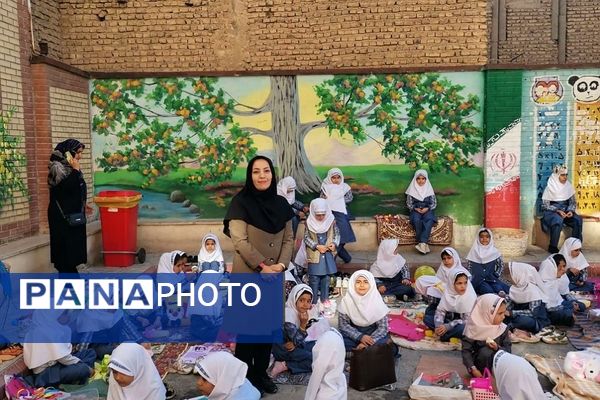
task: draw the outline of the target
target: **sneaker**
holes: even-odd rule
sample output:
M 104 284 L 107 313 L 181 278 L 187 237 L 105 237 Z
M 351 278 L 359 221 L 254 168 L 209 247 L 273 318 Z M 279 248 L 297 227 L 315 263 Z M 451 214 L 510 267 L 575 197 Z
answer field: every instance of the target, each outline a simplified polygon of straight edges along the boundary
M 342 288 L 342 286 L 343 278 L 340 276 L 339 275 L 336 279 L 335 286 L 337 288 Z
M 424 251 L 425 249 L 425 254 L 430 253 L 431 251 L 427 243 L 423 243 Z
M 425 248 L 426 244 L 424 243 L 419 243 L 414 247 L 422 254 L 427 254 L 426 247 Z
M 342 288 L 345 290 L 347 290 L 349 286 L 349 282 L 350 278 L 348 277 L 344 277 L 342 283 Z

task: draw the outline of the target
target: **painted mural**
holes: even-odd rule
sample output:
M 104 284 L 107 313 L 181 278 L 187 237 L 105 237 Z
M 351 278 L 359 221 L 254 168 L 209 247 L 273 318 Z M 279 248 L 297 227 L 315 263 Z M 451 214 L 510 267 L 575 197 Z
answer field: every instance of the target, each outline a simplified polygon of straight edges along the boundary
M 298 196 L 308 202 L 318 194 L 321 180 L 329 168 L 338 166 L 342 169 L 356 196 L 349 209 L 355 216 L 370 216 L 381 213 L 406 213 L 404 192 L 416 168 L 427 168 L 438 195 L 438 213 L 453 216 L 459 224 L 473 225 L 481 223 L 483 188 L 482 120 L 483 76 L 480 72 L 448 73 L 312 76 L 235 77 L 91 80 L 91 101 L 96 191 L 115 188 L 134 188 L 143 191 L 141 218 L 221 218 L 230 199 L 242 186 L 246 162 L 258 153 L 274 159 L 278 177 L 290 175 L 296 179 Z

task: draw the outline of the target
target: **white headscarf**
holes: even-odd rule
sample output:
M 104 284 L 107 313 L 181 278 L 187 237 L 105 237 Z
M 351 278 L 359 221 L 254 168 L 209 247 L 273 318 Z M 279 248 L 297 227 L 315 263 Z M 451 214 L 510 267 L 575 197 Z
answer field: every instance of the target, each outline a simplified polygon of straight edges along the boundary
M 33 369 L 42 366 L 51 361 L 55 361 L 71 354 L 72 350 L 71 339 L 71 330 L 68 326 L 61 324 L 58 320 L 65 310 L 59 310 L 51 309 L 49 310 L 34 310 L 32 317 L 31 324 L 25 337 L 25 341 L 23 344 L 23 356 L 25 364 L 28 368 Z M 47 343 L 43 343 L 44 338 L 47 338 Z M 63 343 L 57 343 L 57 341 L 63 341 Z
M 514 285 L 510 286 L 509 295 L 510 299 L 516 303 L 521 304 L 528 303 L 534 301 L 540 300 L 545 303 L 547 302 L 547 298 L 542 289 L 544 284 L 536 269 L 531 265 L 519 262 L 511 262 L 509 265 L 509 269 Z
M 107 400 L 130 400 L 149 399 L 164 400 L 166 397 L 166 390 L 157 369 L 148 353 L 142 346 L 136 343 L 122 343 L 113 351 L 110 359 L 109 368 L 134 378 L 133 382 L 125 387 L 121 387 L 114 378 L 112 372 L 110 374 Z
M 294 178 L 290 176 L 287 176 L 278 181 L 277 186 L 277 194 L 284 197 L 290 205 L 294 204 L 295 200 L 295 196 L 296 182 Z M 288 192 L 289 189 L 295 189 L 289 193 Z
M 589 266 L 589 264 L 585 258 L 582 252 L 575 258 L 571 256 L 571 251 L 582 248 L 581 240 L 571 237 L 566 239 L 561 248 L 559 252 L 561 254 L 565 257 L 566 261 L 567 268 L 576 268 L 581 271 Z
M 567 180 L 564 184 L 560 182 L 559 177 L 562 174 L 567 174 L 567 168 L 563 167 L 556 170 L 549 178 L 545 189 L 542 196 L 542 200 L 557 201 L 562 201 L 567 200 L 574 195 L 575 191 L 571 183 Z
M 438 277 L 434 276 L 425 275 L 418 278 L 415 283 L 415 288 L 416 292 L 425 295 L 440 298 L 443 296 L 443 283 Z
M 474 243 L 469 252 L 466 259 L 479 264 L 485 264 L 495 260 L 502 256 L 496 247 L 495 248 L 492 231 L 486 228 L 482 228 L 478 230 Z M 482 232 L 487 232 L 490 236 L 490 241 L 488 245 L 482 245 L 479 238 L 479 234 Z
M 539 382 L 537 373 L 535 369 L 528 361 L 523 358 L 501 350 L 494 355 L 493 366 L 493 371 L 501 400 L 542 400 L 547 398 L 545 395 Z
M 246 383 L 247 364 L 233 356 L 230 352 L 218 351 L 210 353 L 196 364 L 194 371 L 215 386 L 212 391 L 208 396 L 209 400 L 221 400 L 234 399 L 235 392 Z M 260 396 L 257 390 L 255 389 L 257 395 Z
M 453 265 L 449 268 L 444 266 L 443 262 L 441 262 L 439 267 L 435 275 L 445 284 L 449 279 L 450 272 L 455 268 L 461 268 L 465 270 L 469 279 L 472 275 L 463 267 L 461 262 L 459 253 L 454 248 L 450 247 L 445 247 L 440 254 L 445 252 L 450 254 L 453 258 Z
M 290 322 L 297 326 L 300 326 L 299 313 L 296 304 L 301 295 L 307 292 L 314 296 L 312 289 L 308 285 L 304 284 L 298 284 L 292 288 L 285 305 L 285 322 Z M 318 315 L 318 312 L 314 306 L 309 312 L 309 319 L 314 317 L 315 319 Z
M 335 218 L 331 211 L 327 201 L 321 198 L 318 198 L 311 201 L 310 206 L 310 212 L 306 222 L 308 229 L 312 232 L 318 234 L 327 232 L 335 220 Z M 315 216 L 317 214 L 325 214 L 325 218 L 321 221 L 318 221 Z
M 383 239 L 378 247 L 377 260 L 370 268 L 371 273 L 376 277 L 387 278 L 391 278 L 395 277 L 406 263 L 405 258 L 401 255 L 395 253 L 400 239 Z
M 422 169 L 416 171 L 410 184 L 404 193 L 411 196 L 419 201 L 423 200 L 427 197 L 434 195 L 434 191 L 432 186 L 429 180 L 427 171 Z M 416 180 L 420 176 L 424 176 L 426 179 L 425 185 L 419 186 Z
M 503 323 L 496 325 L 492 323 L 501 306 L 506 301 L 494 293 L 481 295 L 476 301 L 464 329 L 464 336 L 471 339 L 481 341 L 485 341 L 489 338 L 496 339 L 505 332 L 507 325 Z
M 540 263 L 539 274 L 543 283 L 542 289 L 548 301 L 546 302 L 548 308 L 552 308 L 560 306 L 563 301 L 561 294 L 561 279 L 557 277 L 557 265 L 551 254 L 550 256 Z
M 202 242 L 198 257 L 198 263 L 200 264 L 204 262 L 212 262 L 214 261 L 221 262 L 225 261 L 223 255 L 219 240 L 217 236 L 211 233 L 207 233 L 202 240 Z M 215 250 L 212 252 L 208 252 L 205 245 L 207 240 L 212 239 L 215 243 Z
M 179 250 L 175 250 L 175 251 L 164 253 L 160 257 L 157 270 L 157 273 L 175 273 L 173 268 L 175 263 L 175 258 L 176 256 L 184 254 L 184 252 Z
M 467 281 L 467 287 L 466 292 L 462 295 L 458 294 L 455 289 L 454 284 L 458 275 L 463 274 L 467 275 L 466 270 L 462 267 L 455 267 L 450 271 L 449 278 L 445 283 L 445 289 L 439 305 L 440 309 L 450 312 L 458 313 L 462 314 L 471 312 L 477 297 L 469 278 Z
M 340 333 L 334 329 L 331 330 L 323 334 L 317 341 L 312 351 L 313 355 L 312 370 L 308 386 L 306 390 L 304 400 L 347 400 L 347 384 L 344 372 L 345 349 L 343 339 Z
M 349 283 L 348 291 L 341 301 L 339 308 L 339 312 L 347 315 L 351 319 L 352 323 L 358 326 L 363 327 L 369 326 L 385 317 L 389 313 L 389 309 L 383 300 L 377 289 L 375 280 L 371 272 L 364 270 L 358 270 L 352 274 Z M 362 296 L 357 293 L 355 288 L 356 280 L 361 276 L 367 278 L 370 286 L 368 292 Z
M 304 241 L 302 241 L 294 259 L 294 263 L 304 268 L 307 268 L 308 262 L 307 258 L 306 247 L 304 243 Z
M 350 186 L 344 182 L 344 177 L 342 171 L 338 168 L 333 168 L 328 171 L 327 177 L 322 181 L 321 189 L 326 196 L 326 200 L 331 210 L 347 214 L 346 204 L 344 199 L 345 193 L 351 190 Z M 331 177 L 336 175 L 340 176 L 341 180 L 340 184 L 332 184 Z

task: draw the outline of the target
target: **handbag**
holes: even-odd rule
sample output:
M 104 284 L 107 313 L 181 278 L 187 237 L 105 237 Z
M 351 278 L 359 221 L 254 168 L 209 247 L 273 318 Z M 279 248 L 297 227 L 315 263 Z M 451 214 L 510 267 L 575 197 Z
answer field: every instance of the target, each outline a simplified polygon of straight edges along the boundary
M 394 383 L 396 382 L 395 361 L 393 343 L 388 343 L 384 344 L 375 344 L 360 350 L 353 350 L 350 366 L 349 386 L 359 391 L 363 391 Z
M 68 214 L 64 214 L 64 213 L 58 202 L 59 201 L 55 201 L 58 208 L 63 218 L 67 222 L 69 226 L 74 227 L 85 225 L 87 222 L 86 216 L 83 210 L 79 212 Z

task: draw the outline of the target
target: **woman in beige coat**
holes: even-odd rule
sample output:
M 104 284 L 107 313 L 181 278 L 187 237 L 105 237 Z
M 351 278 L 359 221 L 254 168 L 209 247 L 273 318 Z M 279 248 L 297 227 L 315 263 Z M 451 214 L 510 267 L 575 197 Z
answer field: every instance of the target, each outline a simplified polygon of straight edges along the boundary
M 274 170 L 271 160 L 262 156 L 257 156 L 250 161 L 246 173 L 246 182 L 243 188 L 232 200 L 224 221 L 224 233 L 232 239 L 235 252 L 233 267 L 233 273 L 282 273 L 290 262 L 293 250 L 292 218 L 294 214 L 292 209 L 284 197 L 277 195 L 276 180 L 273 174 Z M 237 343 L 235 356 L 248 364 L 247 379 L 262 392 L 276 393 L 278 388 L 266 373 L 269 363 L 272 344 L 254 343 Z M 283 314 L 283 301 L 280 307 Z

